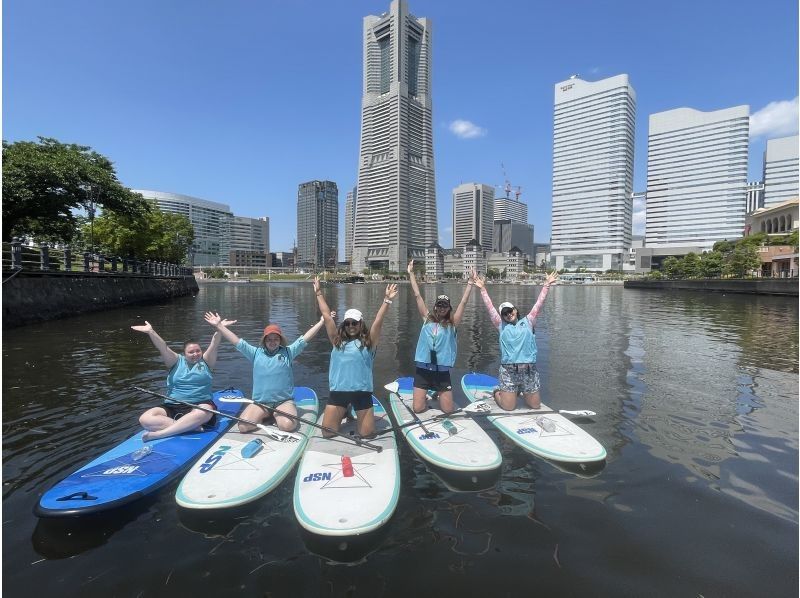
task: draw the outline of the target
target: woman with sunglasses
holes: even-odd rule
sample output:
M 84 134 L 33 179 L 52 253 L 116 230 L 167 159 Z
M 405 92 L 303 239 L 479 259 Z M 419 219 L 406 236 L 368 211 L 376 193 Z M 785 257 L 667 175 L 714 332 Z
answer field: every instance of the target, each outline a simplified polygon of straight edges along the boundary
M 166 343 L 157 333 L 149 322 L 145 321 L 144 325 L 131 326 L 132 330 L 147 334 L 153 344 L 159 352 L 165 365 L 169 370 L 167 378 L 167 396 L 208 408 L 215 408 L 212 398 L 212 369 L 216 363 L 218 347 L 220 343 L 220 335 L 215 333 L 207 349 L 204 353 L 199 343 L 193 340 L 184 342 L 182 354 L 178 354 L 169 348 Z M 154 440 L 197 429 L 205 424 L 214 425 L 214 414 L 178 403 L 165 400 L 163 405 L 149 409 L 140 416 L 139 422 L 146 431 L 143 437 L 144 441 Z
M 204 319 L 227 340 L 233 344 L 240 353 L 253 364 L 253 385 L 252 398 L 255 403 L 247 405 L 240 417 L 260 424 L 273 414 L 267 407 L 279 409 L 292 416 L 297 416 L 297 409 L 293 399 L 294 382 L 293 375 L 293 360 L 303 352 L 309 342 L 319 331 L 323 324 L 322 318 L 302 336 L 289 345 L 278 324 L 271 323 L 265 328 L 258 347 L 252 345 L 227 328 L 237 320 L 226 320 L 216 313 L 206 312 Z M 275 422 L 279 429 L 285 431 L 293 431 L 297 426 L 296 420 L 275 413 Z M 256 430 L 256 426 L 239 421 L 238 426 L 240 432 L 245 433 Z
M 501 303 L 498 312 L 494 307 L 485 286 L 485 280 L 477 275 L 473 275 L 473 283 L 480 289 L 483 300 L 492 322 L 500 331 L 500 348 L 501 356 L 499 370 L 499 388 L 494 391 L 495 400 L 502 409 L 509 411 L 516 409 L 517 395 L 523 394 L 526 404 L 533 409 L 539 409 L 541 405 L 540 394 L 540 377 L 536 367 L 537 351 L 534 326 L 536 318 L 547 296 L 550 287 L 559 277 L 557 271 L 547 274 L 544 285 L 533 307 L 526 317 L 519 319 L 516 307 L 510 302 Z
M 448 295 L 437 296 L 432 312 L 428 310 L 417 283 L 413 269 L 414 261 L 410 260 L 407 268 L 418 311 L 423 319 L 423 323 L 416 348 L 415 359 L 416 366 L 413 393 L 413 409 L 417 414 L 427 410 L 427 391 L 431 390 L 438 393 L 439 404 L 442 412 L 449 413 L 455 410 L 452 394 L 450 371 L 455 362 L 457 351 L 457 333 L 456 328 L 461 321 L 466 301 L 472 290 L 473 280 L 469 278 L 460 302 L 454 314 Z
M 333 319 L 331 311 L 320 289 L 319 277 L 314 277 L 314 284 L 315 293 L 328 336 L 333 346 L 329 368 L 329 399 L 324 411 L 322 425 L 337 431 L 351 404 L 357 417 L 356 425 L 358 434 L 362 437 L 370 437 L 374 432 L 374 413 L 372 403 L 374 357 L 380 337 L 383 320 L 398 291 L 396 283 L 387 285 L 384 298 L 378 310 L 371 327 L 367 327 L 360 310 L 350 308 L 346 311 L 342 323 L 337 327 Z M 323 436 L 332 437 L 329 433 L 323 432 Z

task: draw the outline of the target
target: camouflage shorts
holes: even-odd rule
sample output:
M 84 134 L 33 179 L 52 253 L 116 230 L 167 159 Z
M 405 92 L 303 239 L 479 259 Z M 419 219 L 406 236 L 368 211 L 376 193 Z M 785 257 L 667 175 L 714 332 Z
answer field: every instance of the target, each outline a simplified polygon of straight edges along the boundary
M 539 374 L 535 364 L 501 364 L 499 370 L 499 387 L 501 391 L 527 394 L 539 392 L 541 386 Z

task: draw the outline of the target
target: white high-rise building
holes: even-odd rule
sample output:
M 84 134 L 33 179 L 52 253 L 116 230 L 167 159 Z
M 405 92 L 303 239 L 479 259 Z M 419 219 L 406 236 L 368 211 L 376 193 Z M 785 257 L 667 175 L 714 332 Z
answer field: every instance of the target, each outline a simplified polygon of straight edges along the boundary
M 154 202 L 162 212 L 181 214 L 187 217 L 193 226 L 194 232 L 194 240 L 192 246 L 194 250 L 193 262 L 194 266 L 229 266 L 229 253 L 231 241 L 231 230 L 233 218 L 229 205 L 180 194 L 148 190 L 138 190 L 132 190 L 140 194 L 146 199 Z
M 380 16 L 364 17 L 363 46 L 363 88 L 360 144 L 352 264 L 353 270 L 361 270 L 369 264 L 403 272 L 409 259 L 423 260 L 426 248 L 438 238 L 432 133 L 431 70 L 431 22 L 411 15 L 405 0 L 393 0 L 389 11 Z
M 453 227 L 453 248 L 463 248 L 468 242 L 474 239 L 483 247 L 492 247 L 494 212 L 494 188 L 488 185 L 477 183 L 466 183 L 454 188 L 452 192 Z
M 649 115 L 645 242 L 646 247 L 692 246 L 711 249 L 716 241 L 737 239 L 742 236 L 745 223 L 749 136 L 749 106 L 744 105 L 711 112 L 701 112 L 687 107 Z
M 513 220 L 511 221 L 528 224 L 528 207 L 526 203 L 506 197 L 502 198 L 496 198 L 494 202 L 494 220 Z
M 771 207 L 798 197 L 799 193 L 799 181 L 800 173 L 798 143 L 798 136 L 768 139 L 764 159 L 763 174 L 764 190 L 764 200 L 763 207 Z
M 751 214 L 756 210 L 764 207 L 764 184 L 761 180 L 754 182 L 747 183 L 747 188 L 746 213 Z
M 590 270 L 622 270 L 631 242 L 635 110 L 635 93 L 626 74 L 594 82 L 584 81 L 576 76 L 555 85 L 554 121 L 552 227 L 551 252 L 557 269 L 585 267 Z
M 353 232 L 355 220 L 355 208 L 357 201 L 357 186 L 350 191 L 348 191 L 346 195 L 344 217 L 344 240 L 345 244 L 344 251 L 345 261 L 350 263 L 352 258 L 353 240 Z

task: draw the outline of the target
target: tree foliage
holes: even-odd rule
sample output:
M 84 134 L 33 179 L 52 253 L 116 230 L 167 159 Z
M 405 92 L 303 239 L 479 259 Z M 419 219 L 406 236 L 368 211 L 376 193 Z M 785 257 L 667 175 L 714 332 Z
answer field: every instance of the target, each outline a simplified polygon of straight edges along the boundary
M 741 277 L 760 267 L 761 263 L 756 247 L 744 245 L 739 245 L 735 247 L 727 258 L 723 270 L 724 274 L 737 276 Z
M 118 181 L 112 162 L 87 146 L 64 144 L 52 138 L 39 137 L 37 141 L 3 142 L 3 208 L 2 239 L 9 240 L 14 236 L 30 236 L 38 240 L 70 243 L 73 239 L 79 223 L 78 209 L 88 211 L 93 207 L 100 208 L 106 213 L 122 214 L 134 217 L 144 215 L 150 209 L 142 196 L 129 190 Z
M 140 259 L 147 259 L 172 263 L 186 263 L 188 251 L 194 241 L 194 230 L 189 220 L 184 215 L 162 212 L 154 203 L 143 217 L 135 217 L 109 212 L 95 218 L 93 226 L 94 247 L 109 255 L 134 256 Z M 80 233 L 84 239 L 88 239 L 90 225 L 85 222 Z

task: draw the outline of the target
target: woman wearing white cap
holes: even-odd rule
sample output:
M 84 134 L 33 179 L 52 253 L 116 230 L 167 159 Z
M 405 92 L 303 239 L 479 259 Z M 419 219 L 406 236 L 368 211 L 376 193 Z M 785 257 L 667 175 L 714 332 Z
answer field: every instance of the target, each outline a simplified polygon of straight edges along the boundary
M 322 425 L 337 431 L 351 404 L 356 413 L 358 434 L 363 437 L 370 437 L 374 432 L 374 415 L 372 403 L 373 381 L 372 373 L 375 354 L 380 337 L 383 320 L 387 311 L 398 291 L 396 283 L 387 285 L 384 298 L 379 308 L 372 325 L 368 328 L 360 311 L 353 308 L 346 310 L 342 323 L 337 328 L 320 288 L 319 277 L 314 277 L 314 290 L 329 338 L 333 346 L 329 368 L 329 399 L 323 414 Z M 329 437 L 333 435 L 323 432 L 324 436 Z
M 517 394 L 522 394 L 528 406 L 534 409 L 540 408 L 540 378 L 536 365 L 537 351 L 534 326 L 536 318 L 546 298 L 550 287 L 560 276 L 555 271 L 548 274 L 535 304 L 526 317 L 519 319 L 517 310 L 510 301 L 501 303 L 497 313 L 485 287 L 484 280 L 477 276 L 473 276 L 474 284 L 480 288 L 482 297 L 493 324 L 498 327 L 500 334 L 501 363 L 499 369 L 499 388 L 495 392 L 495 400 L 502 409 L 509 411 L 516 409 Z
M 421 294 L 413 270 L 414 261 L 410 260 L 407 269 L 419 312 L 424 321 L 419 337 L 414 358 L 416 365 L 413 393 L 413 410 L 418 413 L 426 411 L 427 393 L 429 389 L 438 393 L 439 404 L 442 412 L 449 413 L 455 410 L 452 395 L 450 371 L 455 362 L 457 351 L 457 334 L 456 327 L 461 321 L 466 301 L 472 290 L 473 280 L 469 280 L 459 305 L 453 314 L 450 299 L 446 294 L 437 296 L 433 310 L 429 311 Z

